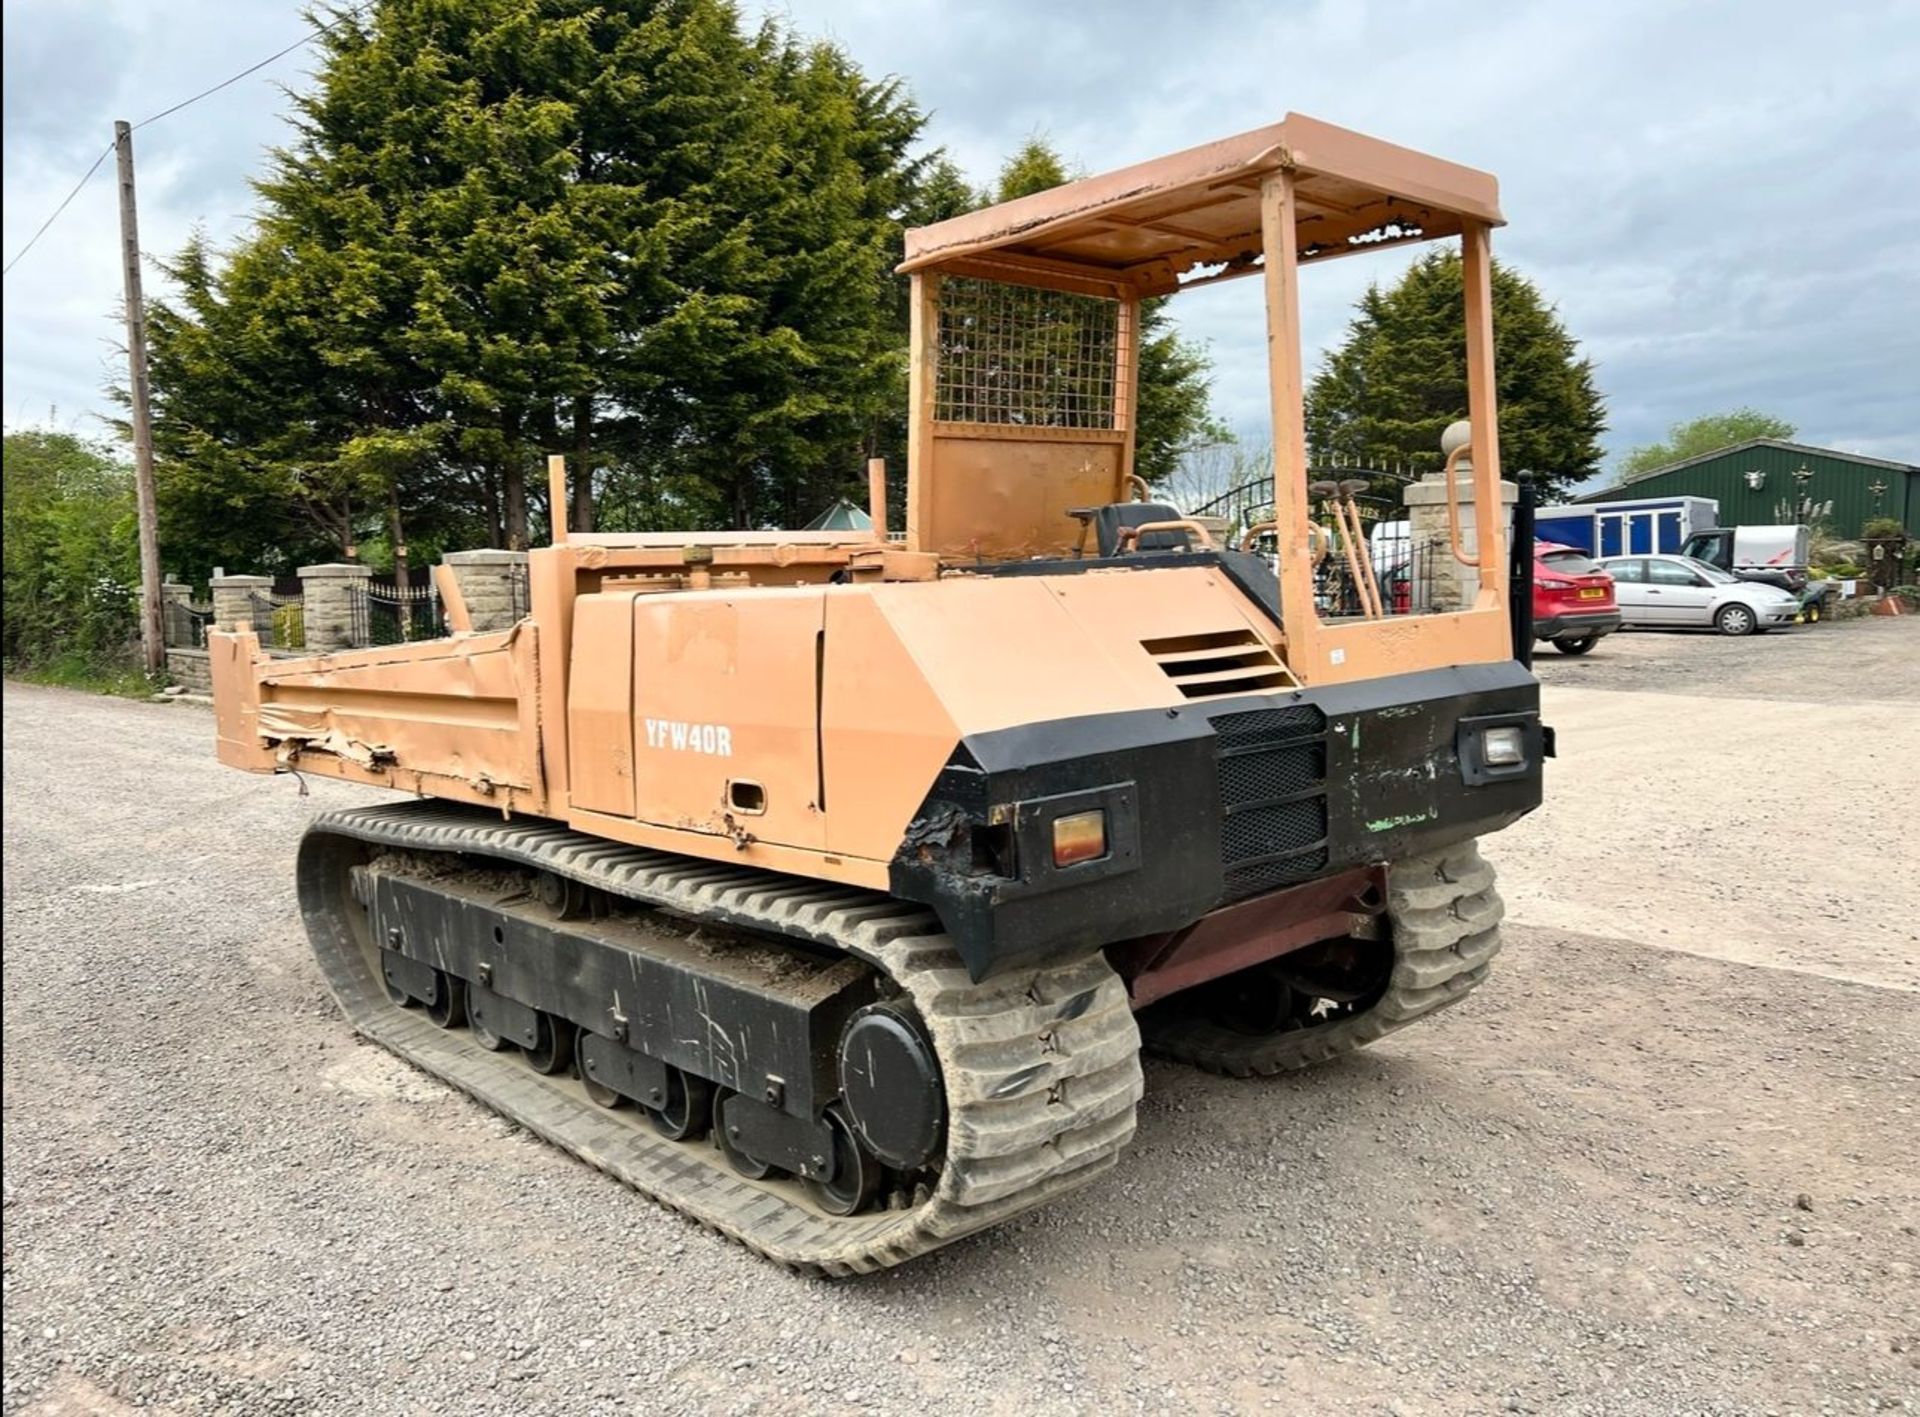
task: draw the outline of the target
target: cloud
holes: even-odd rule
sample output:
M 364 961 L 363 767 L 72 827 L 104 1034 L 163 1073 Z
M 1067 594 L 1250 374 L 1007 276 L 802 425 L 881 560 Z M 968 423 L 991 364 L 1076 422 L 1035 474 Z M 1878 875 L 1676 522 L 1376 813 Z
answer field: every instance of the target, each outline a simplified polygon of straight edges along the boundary
M 1920 14 L 1911 4 L 1624 0 L 1608 6 L 1325 0 L 1321 3 L 1195 3 L 1176 11 L 1140 0 L 1081 7 L 1041 7 L 1001 0 L 791 0 L 774 11 L 803 32 L 836 40 L 870 72 L 900 74 L 933 115 L 928 134 L 980 181 L 1036 130 L 1090 171 L 1142 159 L 1300 111 L 1498 173 L 1509 221 L 1495 250 L 1538 284 L 1598 365 L 1614 452 L 1658 438 L 1674 420 L 1749 403 L 1795 420 L 1805 440 L 1920 461 L 1920 262 L 1912 257 L 1920 221 L 1920 87 L 1912 83 Z M 294 7 L 186 0 L 167 6 L 21 0 L 6 6 L 5 245 L 9 258 L 109 137 L 111 118 L 152 113 L 285 45 L 304 25 Z M 5 284 L 5 416 L 12 422 L 107 406 L 98 389 L 111 368 L 119 283 L 112 183 L 98 178 Z M 305 51 L 137 135 L 145 245 L 172 252 L 197 222 L 219 239 L 243 229 L 264 148 L 286 136 L 277 81 L 297 82 L 313 58 Z M 1220 411 L 1235 426 L 1265 422 L 1264 330 L 1252 285 L 1234 282 L 1174 304 L 1183 325 L 1213 348 Z M 1338 337 L 1365 282 L 1397 276 L 1406 256 L 1383 252 L 1306 273 L 1303 328 L 1311 357 Z

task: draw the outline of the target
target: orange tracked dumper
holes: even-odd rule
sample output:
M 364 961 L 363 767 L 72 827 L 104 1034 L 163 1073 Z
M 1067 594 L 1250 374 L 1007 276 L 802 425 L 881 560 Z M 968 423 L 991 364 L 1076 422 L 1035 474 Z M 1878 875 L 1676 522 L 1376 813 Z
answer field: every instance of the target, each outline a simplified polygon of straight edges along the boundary
M 1497 951 L 1500 903 L 1475 841 L 1537 806 L 1548 739 L 1509 622 L 1492 360 L 1488 234 L 1501 220 L 1492 177 L 1296 115 L 1272 126 L 910 232 L 912 403 L 905 538 L 889 538 L 878 474 L 874 531 L 567 535 L 530 555 L 531 613 L 509 630 L 474 634 L 449 580 L 447 638 L 296 660 L 267 658 L 249 632 L 211 636 L 220 758 L 253 772 L 300 770 L 412 793 L 417 800 L 318 817 L 299 852 L 299 893 L 317 956 L 354 1027 L 631 1185 L 786 1264 L 838 1274 L 894 1264 L 1074 1188 L 1111 1165 L 1133 1132 L 1141 1045 L 1233 1075 L 1272 1073 L 1347 1052 L 1463 996 Z M 1421 594 L 1384 597 L 1348 486 L 1312 481 L 1305 464 L 1296 275 L 1304 264 L 1437 237 L 1461 243 L 1470 433 L 1443 477 L 1449 525 Z M 1240 275 L 1265 300 L 1275 457 L 1270 551 L 1232 545 L 1176 508 L 1132 498 L 1140 301 Z

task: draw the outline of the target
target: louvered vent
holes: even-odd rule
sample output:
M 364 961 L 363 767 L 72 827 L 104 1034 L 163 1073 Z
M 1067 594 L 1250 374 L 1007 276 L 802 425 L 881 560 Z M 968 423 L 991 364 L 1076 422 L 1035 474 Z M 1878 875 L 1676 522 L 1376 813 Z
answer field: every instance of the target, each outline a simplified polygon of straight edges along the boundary
M 1143 648 L 1187 699 L 1207 699 L 1292 687 L 1297 683 L 1269 646 L 1248 629 L 1189 634 L 1141 641 Z

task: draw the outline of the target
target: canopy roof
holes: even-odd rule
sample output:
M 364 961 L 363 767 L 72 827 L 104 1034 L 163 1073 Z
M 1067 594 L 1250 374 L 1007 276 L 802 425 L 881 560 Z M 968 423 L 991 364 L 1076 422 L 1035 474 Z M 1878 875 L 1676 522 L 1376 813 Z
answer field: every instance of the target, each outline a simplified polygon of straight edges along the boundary
M 1232 273 L 1253 267 L 1261 251 L 1260 192 L 1268 174 L 1289 169 L 1296 175 L 1299 257 L 1302 263 L 1380 246 L 1459 234 L 1463 218 L 1502 225 L 1495 177 L 1293 113 L 1276 124 L 908 231 L 902 273 L 949 265 L 995 265 L 1016 281 L 1020 268 L 1150 293 L 1173 290 L 1182 277 L 1216 264 Z
M 845 530 L 872 531 L 872 522 L 870 514 L 841 497 L 806 525 L 805 530 L 812 531 L 830 530 L 834 531 Z

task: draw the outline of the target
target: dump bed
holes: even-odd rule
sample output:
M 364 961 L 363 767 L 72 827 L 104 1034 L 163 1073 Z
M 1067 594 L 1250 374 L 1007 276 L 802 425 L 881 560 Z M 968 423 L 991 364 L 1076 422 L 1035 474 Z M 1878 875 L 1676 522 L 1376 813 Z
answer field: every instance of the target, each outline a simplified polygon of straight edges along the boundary
M 208 635 L 217 716 L 218 756 L 226 764 L 254 771 L 299 768 L 303 752 L 323 755 L 328 774 L 376 785 L 538 814 L 548 807 L 541 757 L 535 625 L 524 621 L 506 630 L 295 659 L 275 659 L 265 654 L 251 630 Z

